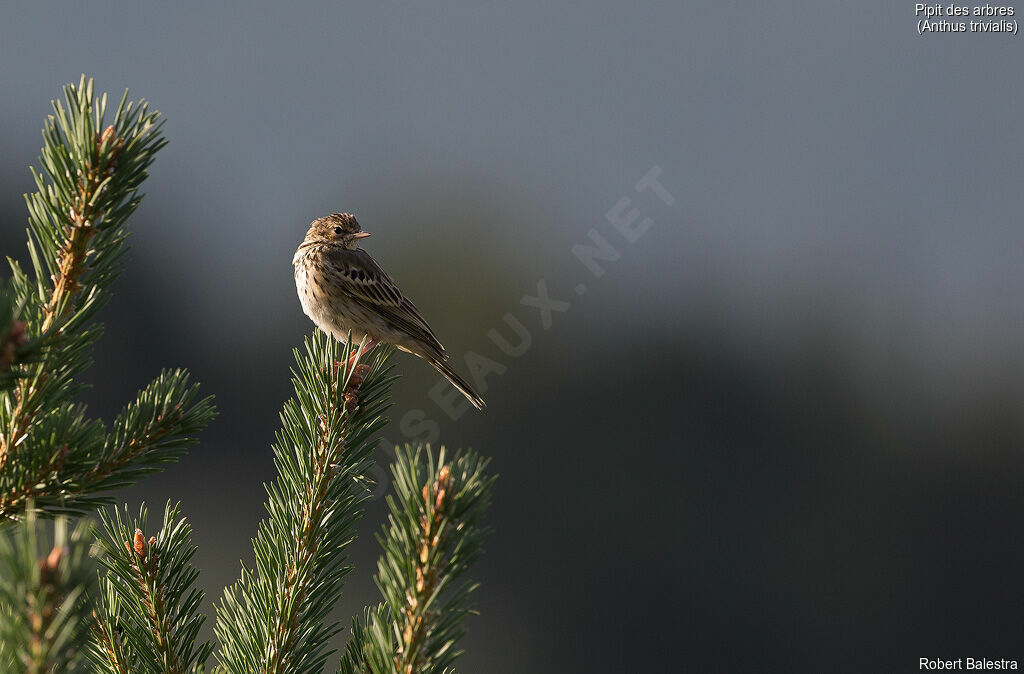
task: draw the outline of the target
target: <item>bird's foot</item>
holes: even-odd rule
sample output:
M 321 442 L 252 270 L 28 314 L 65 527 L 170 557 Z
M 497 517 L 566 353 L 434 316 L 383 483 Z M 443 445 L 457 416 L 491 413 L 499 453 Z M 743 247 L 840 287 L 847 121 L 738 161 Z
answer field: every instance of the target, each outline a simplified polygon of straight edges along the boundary
M 379 342 L 372 340 L 359 349 L 354 350 L 346 363 L 339 360 L 334 361 L 334 367 L 335 375 L 338 376 L 338 371 L 345 367 L 350 373 L 344 393 L 345 405 L 349 412 L 354 411 L 359 404 L 358 391 L 371 367 L 369 364 L 356 362 Z
M 348 362 L 349 369 L 352 368 L 356 362 L 369 352 L 373 347 L 377 345 L 378 341 L 370 339 L 361 349 L 355 349 L 350 356 Z

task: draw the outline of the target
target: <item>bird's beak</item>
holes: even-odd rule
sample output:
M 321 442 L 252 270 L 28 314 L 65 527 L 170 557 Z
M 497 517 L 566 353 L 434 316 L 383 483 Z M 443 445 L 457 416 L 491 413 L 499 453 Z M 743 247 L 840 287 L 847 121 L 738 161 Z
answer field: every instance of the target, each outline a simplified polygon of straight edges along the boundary
M 371 236 L 371 233 L 363 231 L 364 232 L 359 232 L 352 235 L 351 238 L 356 240 L 365 238 Z

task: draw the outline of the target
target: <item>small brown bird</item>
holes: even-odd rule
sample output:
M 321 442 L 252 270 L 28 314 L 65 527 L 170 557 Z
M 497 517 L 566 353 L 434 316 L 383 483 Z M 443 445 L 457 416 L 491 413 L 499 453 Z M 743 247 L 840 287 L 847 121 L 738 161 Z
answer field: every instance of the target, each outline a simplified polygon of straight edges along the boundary
M 335 213 L 312 222 L 293 259 L 296 288 L 303 310 L 321 330 L 342 342 L 347 340 L 350 332 L 355 344 L 367 339 L 366 351 L 378 342 L 386 342 L 424 359 L 436 369 L 478 409 L 486 407 L 484 401 L 463 378 L 452 369 L 442 346 L 418 310 L 367 252 L 357 247 L 358 241 L 371 235 L 363 231 L 353 215 Z

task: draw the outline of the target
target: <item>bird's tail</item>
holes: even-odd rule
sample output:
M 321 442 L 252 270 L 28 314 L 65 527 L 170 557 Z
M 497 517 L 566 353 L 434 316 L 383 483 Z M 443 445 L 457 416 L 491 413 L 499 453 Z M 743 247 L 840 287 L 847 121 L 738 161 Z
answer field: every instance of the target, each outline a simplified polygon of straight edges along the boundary
M 479 410 L 485 409 L 486 404 L 480 395 L 476 393 L 470 384 L 451 368 L 451 367 L 446 361 L 431 355 L 425 359 L 439 372 L 457 389 Z

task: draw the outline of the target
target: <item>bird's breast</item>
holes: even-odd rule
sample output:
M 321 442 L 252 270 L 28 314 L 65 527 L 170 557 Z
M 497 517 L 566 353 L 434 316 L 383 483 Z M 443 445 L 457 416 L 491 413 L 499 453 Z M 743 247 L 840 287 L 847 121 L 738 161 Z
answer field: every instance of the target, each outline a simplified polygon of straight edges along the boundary
M 323 283 L 314 278 L 317 274 L 315 261 L 309 253 L 300 249 L 293 258 L 294 276 L 297 293 L 304 312 L 311 318 L 316 319 L 315 304 L 317 300 L 316 288 Z

